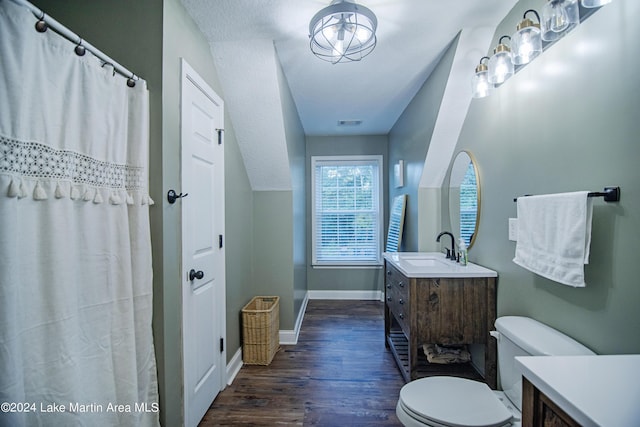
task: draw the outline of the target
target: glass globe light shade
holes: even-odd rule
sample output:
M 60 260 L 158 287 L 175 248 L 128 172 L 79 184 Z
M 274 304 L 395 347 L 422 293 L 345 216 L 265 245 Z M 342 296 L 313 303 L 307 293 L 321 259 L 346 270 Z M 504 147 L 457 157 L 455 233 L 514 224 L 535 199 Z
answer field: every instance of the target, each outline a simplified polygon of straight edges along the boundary
M 514 66 L 511 57 L 511 53 L 509 48 L 503 44 L 499 44 L 494 50 L 494 55 L 490 58 L 488 68 L 488 82 L 495 85 L 503 83 L 514 74 Z
M 309 25 L 310 46 L 313 53 L 319 58 L 329 62 L 335 63 L 360 60 L 372 52 L 376 45 L 376 38 L 377 18 L 370 9 L 348 0 L 333 0 L 329 6 L 319 11 L 312 19 Z
M 512 59 L 514 65 L 523 65 L 528 63 L 536 57 L 542 52 L 542 43 L 540 26 L 538 24 L 534 24 L 531 20 L 525 18 L 518 26 L 516 32 L 511 36 Z
M 613 0 L 581 0 L 582 6 L 586 8 L 593 8 L 600 7 L 607 4 L 611 2 Z
M 489 95 L 493 85 L 489 83 L 488 76 L 488 69 L 487 65 L 481 63 L 476 67 L 474 75 L 472 77 L 472 94 L 473 98 L 483 98 Z
M 545 41 L 554 41 L 559 39 L 579 24 L 579 9 L 578 0 L 549 0 L 544 6 L 542 10 L 541 31 L 541 38 Z

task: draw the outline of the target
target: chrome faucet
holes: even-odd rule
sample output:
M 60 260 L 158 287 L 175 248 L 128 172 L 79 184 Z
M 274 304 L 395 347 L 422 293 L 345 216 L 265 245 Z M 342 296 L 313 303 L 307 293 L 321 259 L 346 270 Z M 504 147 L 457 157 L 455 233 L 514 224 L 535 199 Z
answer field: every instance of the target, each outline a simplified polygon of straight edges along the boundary
M 447 259 L 456 260 L 455 247 L 455 241 L 454 237 L 452 233 L 447 231 L 442 231 L 444 232 L 439 233 L 436 239 L 436 242 L 440 242 L 440 240 L 443 235 L 447 235 L 450 236 L 451 240 L 451 250 L 448 249 L 450 248 L 445 248 L 447 249 L 447 253 L 446 257 Z

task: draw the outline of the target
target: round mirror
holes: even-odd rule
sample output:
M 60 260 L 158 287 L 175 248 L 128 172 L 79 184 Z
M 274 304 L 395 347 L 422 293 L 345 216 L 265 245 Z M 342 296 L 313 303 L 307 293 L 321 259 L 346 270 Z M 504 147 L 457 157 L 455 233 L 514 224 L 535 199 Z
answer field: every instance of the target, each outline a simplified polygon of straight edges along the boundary
M 449 189 L 449 208 L 451 228 L 458 238 L 463 238 L 468 248 L 473 245 L 476 235 L 478 227 L 480 207 L 480 186 L 477 168 L 472 155 L 466 151 L 461 151 L 456 156 L 451 167 Z

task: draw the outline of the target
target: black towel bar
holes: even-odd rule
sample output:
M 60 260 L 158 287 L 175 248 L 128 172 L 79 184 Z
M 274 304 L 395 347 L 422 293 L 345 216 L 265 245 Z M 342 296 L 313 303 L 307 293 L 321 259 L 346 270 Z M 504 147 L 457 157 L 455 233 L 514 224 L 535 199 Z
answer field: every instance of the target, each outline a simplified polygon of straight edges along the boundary
M 605 187 L 603 192 L 592 192 L 588 193 L 588 197 L 603 197 L 605 202 L 618 202 L 620 199 L 620 187 Z M 514 198 L 513 201 L 516 202 L 518 198 Z M 529 195 L 525 195 L 521 197 L 531 196 Z

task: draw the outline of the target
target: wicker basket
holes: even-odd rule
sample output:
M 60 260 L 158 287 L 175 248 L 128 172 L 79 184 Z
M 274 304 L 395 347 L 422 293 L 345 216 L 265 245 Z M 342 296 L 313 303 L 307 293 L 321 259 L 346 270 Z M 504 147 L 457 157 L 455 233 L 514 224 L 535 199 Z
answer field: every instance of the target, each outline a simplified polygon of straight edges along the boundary
M 273 358 L 279 347 L 279 296 L 256 296 L 242 309 L 243 331 L 243 363 L 253 365 L 269 365 Z

